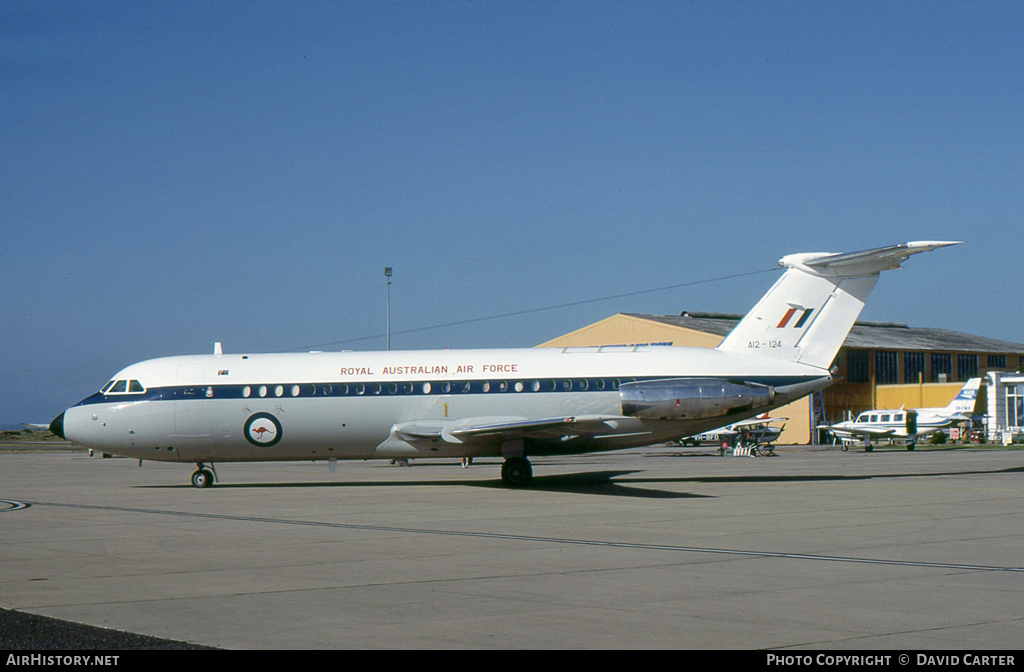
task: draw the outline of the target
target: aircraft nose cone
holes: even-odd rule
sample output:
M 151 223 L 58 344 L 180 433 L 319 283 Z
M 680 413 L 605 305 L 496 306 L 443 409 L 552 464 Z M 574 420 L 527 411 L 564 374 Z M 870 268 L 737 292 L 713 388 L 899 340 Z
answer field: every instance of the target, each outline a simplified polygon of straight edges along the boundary
M 63 412 L 50 423 L 49 428 L 52 433 L 62 439 L 65 439 L 64 430 L 64 419 L 65 413 Z

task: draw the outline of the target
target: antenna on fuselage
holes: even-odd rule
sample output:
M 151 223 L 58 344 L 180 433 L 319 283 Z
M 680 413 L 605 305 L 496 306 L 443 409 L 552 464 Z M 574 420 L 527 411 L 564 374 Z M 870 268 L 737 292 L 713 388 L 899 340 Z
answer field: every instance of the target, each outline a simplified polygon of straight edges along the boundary
M 215 342 L 214 347 L 214 355 L 221 355 L 223 354 L 221 342 Z

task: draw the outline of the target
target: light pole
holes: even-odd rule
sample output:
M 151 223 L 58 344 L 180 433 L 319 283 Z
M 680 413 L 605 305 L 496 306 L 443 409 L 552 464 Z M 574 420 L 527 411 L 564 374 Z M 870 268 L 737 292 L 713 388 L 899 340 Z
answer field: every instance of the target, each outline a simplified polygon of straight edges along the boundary
M 387 350 L 390 351 L 390 288 L 392 273 L 392 267 L 385 267 L 384 272 L 387 284 Z

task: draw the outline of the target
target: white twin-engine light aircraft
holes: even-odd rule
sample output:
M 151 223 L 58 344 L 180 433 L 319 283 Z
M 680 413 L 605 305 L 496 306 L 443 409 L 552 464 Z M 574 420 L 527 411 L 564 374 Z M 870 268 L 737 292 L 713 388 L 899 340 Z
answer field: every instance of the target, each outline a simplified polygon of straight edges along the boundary
M 170 357 L 140 362 L 121 371 L 98 392 L 63 412 L 50 426 L 53 433 L 102 452 L 144 459 L 197 463 L 192 485 L 207 488 L 216 476 L 206 466 L 215 462 L 450 457 L 503 457 L 502 478 L 509 487 L 527 485 L 533 473 L 528 457 L 614 450 L 674 440 L 759 414 L 830 385 L 830 366 L 882 271 L 896 268 L 911 255 L 957 243 L 923 241 L 846 254 L 814 253 L 789 255 L 778 261 L 785 273 L 716 349 L 658 346 L 228 355 Z
M 959 422 L 970 421 L 974 412 L 982 378 L 973 378 L 968 380 L 955 398 L 945 407 L 906 409 L 873 409 L 860 413 L 856 419 L 844 421 L 833 425 L 823 425 L 818 428 L 828 430 L 843 443 L 844 449 L 859 441 L 868 452 L 872 450 L 871 440 L 899 441 L 905 444 L 908 450 L 913 450 L 918 440 Z

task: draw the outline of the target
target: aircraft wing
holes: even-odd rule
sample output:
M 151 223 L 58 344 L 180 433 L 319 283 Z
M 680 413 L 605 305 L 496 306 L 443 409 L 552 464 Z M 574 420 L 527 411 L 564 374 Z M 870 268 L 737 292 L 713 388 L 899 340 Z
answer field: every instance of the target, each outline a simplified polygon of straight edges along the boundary
M 728 425 L 727 427 L 733 429 L 756 425 L 767 425 L 773 422 L 779 422 L 788 421 L 788 418 L 782 417 L 770 417 L 766 418 L 762 417 L 757 417 Z
M 513 418 L 479 418 L 457 421 L 414 421 L 396 424 L 392 429 L 391 435 L 410 442 L 429 440 L 441 440 L 457 443 L 483 443 L 524 438 L 547 439 L 556 439 L 572 435 L 600 434 L 614 432 L 620 421 L 630 419 L 620 416 L 586 415 L 535 419 Z
M 822 425 L 817 428 L 830 431 L 840 437 L 852 437 L 854 436 L 876 438 L 884 438 L 896 435 L 894 429 L 860 428 L 853 428 L 846 426 L 842 426 Z

